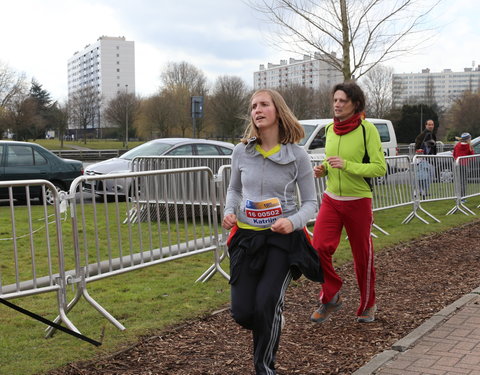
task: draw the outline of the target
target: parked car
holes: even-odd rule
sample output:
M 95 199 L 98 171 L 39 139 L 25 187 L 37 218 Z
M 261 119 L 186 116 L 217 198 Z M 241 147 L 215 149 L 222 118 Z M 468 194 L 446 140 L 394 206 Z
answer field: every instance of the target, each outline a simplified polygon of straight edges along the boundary
M 300 122 L 305 131 L 305 136 L 299 143 L 299 145 L 303 146 L 307 152 L 324 154 L 325 142 L 325 126 L 333 122 L 333 119 L 313 119 L 309 120 L 301 120 Z M 385 155 L 386 156 L 396 156 L 398 153 L 398 146 L 395 132 L 391 121 L 383 119 L 367 118 L 365 119 L 374 124 L 378 130 L 381 140 Z
M 323 158 L 325 151 L 325 127 L 334 122 L 330 117 L 329 119 L 321 119 L 299 120 L 300 124 L 304 127 L 305 132 L 305 136 L 299 143 L 308 153 L 321 155 Z M 366 120 L 374 124 L 379 133 L 385 156 L 394 156 L 398 155 L 398 146 L 395 132 L 391 121 L 386 119 L 366 118 Z M 388 170 L 389 174 L 399 172 L 405 169 L 398 166 L 396 161 L 390 161 L 388 165 Z M 386 182 L 386 176 L 375 178 L 378 184 Z
M 57 190 L 68 190 L 73 180 L 77 177 L 83 174 L 83 165 L 81 161 L 60 158 L 52 152 L 37 144 L 28 142 L 8 141 L 0 141 L 0 181 L 41 179 L 50 181 L 55 186 Z M 26 200 L 26 191 L 24 187 L 17 187 L 13 189 L 14 198 L 18 200 Z M 31 198 L 38 198 L 42 199 L 42 191 L 41 186 L 35 186 L 30 188 L 30 194 Z M 53 194 L 48 188 L 45 192 L 45 198 L 48 203 L 53 203 Z M 0 198 L 8 198 L 8 189 L 3 187 L 0 191 Z
M 128 173 L 131 169 L 132 160 L 137 157 L 148 156 L 228 156 L 232 154 L 234 146 L 232 143 L 212 140 L 189 138 L 161 138 L 147 142 L 132 149 L 117 158 L 113 158 L 90 165 L 85 169 L 85 175 L 90 176 L 96 176 L 109 174 Z M 131 181 L 117 181 L 112 179 L 107 182 L 104 187 L 102 181 L 90 181 L 85 183 L 85 191 L 90 192 L 94 191 L 98 195 L 106 194 L 107 196 L 112 197 L 116 194 L 119 196 L 125 196 L 132 193 L 130 189 Z

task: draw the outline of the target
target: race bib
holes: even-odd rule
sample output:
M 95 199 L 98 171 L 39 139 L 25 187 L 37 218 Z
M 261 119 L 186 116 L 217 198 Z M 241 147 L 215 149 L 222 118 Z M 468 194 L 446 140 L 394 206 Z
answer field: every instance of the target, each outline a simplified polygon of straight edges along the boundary
M 245 207 L 245 211 L 247 219 L 247 223 L 253 226 L 260 227 L 268 227 L 272 225 L 278 218 L 282 216 L 282 209 L 280 201 L 278 198 L 273 198 L 257 202 L 250 200 L 246 200 Z

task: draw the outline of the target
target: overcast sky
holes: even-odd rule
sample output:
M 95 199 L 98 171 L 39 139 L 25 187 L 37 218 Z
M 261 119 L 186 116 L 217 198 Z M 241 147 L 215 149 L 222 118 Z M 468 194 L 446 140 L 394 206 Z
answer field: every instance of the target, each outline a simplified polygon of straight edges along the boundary
M 0 60 L 18 72 L 24 72 L 29 79 L 33 77 L 57 100 L 65 100 L 67 93 L 67 61 L 75 52 L 96 41 L 101 36 L 125 36 L 127 40 L 135 41 L 136 85 L 137 93 L 144 96 L 154 94 L 160 86 L 160 74 L 167 62 L 187 61 L 203 71 L 212 83 L 219 75 L 233 75 L 242 77 L 249 86 L 253 86 L 253 72 L 259 70 L 259 64 L 276 63 L 280 60 L 298 56 L 272 49 L 268 45 L 262 32 L 265 28 L 251 9 L 240 0 L 19 0 L 3 0 L 1 4 L 2 18 L 0 25 Z M 460 71 L 467 67 L 480 65 L 480 0 L 446 0 L 438 11 L 436 21 L 441 26 L 438 34 L 425 53 L 408 56 L 388 63 L 397 73 L 418 72 L 427 67 L 436 72 L 449 68 L 455 71 Z

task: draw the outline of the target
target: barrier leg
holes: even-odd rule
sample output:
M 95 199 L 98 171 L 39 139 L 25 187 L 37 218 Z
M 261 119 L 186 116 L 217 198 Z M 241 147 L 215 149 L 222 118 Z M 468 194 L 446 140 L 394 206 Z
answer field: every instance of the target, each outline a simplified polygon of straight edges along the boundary
M 374 223 L 373 226 L 375 228 L 381 232 L 386 235 L 389 235 L 389 233 L 384 230 L 380 227 Z
M 66 325 L 71 324 L 70 320 L 67 317 L 68 312 L 74 307 L 79 300 L 81 296 L 81 290 L 77 287 L 77 291 L 73 299 L 64 308 L 64 304 L 62 301 L 63 297 L 59 295 L 60 291 L 57 293 L 57 297 L 59 306 L 59 315 L 52 322 L 59 324 L 63 321 Z M 46 335 L 45 333 L 45 338 L 51 338 L 54 334 L 56 332 L 56 328 L 50 326 L 45 329 Z M 76 329 L 73 329 L 69 327 L 69 328 L 78 333 L 80 332 Z
M 220 263 L 224 260 L 226 256 L 226 252 L 224 251 L 222 255 L 218 257 L 218 261 L 217 261 L 210 266 L 196 281 L 197 282 L 205 282 L 209 280 L 217 271 L 224 277 L 228 280 L 230 280 L 230 276 L 221 268 Z
M 422 207 L 421 208 L 420 204 L 418 208 L 427 215 L 434 220 L 439 223 L 441 222 L 441 221 L 427 211 Z
M 99 312 L 116 327 L 121 330 L 125 330 L 125 327 L 106 310 L 91 297 L 88 292 L 86 288 L 84 288 L 83 293 L 84 298 Z
M 417 218 L 421 221 L 425 223 L 425 224 L 429 224 L 430 223 L 417 214 L 416 210 L 414 210 L 408 215 L 407 216 L 402 222 L 402 224 L 406 224 L 410 222 L 412 219 L 416 217 Z
M 446 215 L 450 215 L 455 213 L 455 212 L 459 211 L 465 215 L 469 216 L 470 214 L 473 215 L 477 215 L 467 207 L 459 200 L 457 199 L 455 206 L 449 211 L 448 211 Z

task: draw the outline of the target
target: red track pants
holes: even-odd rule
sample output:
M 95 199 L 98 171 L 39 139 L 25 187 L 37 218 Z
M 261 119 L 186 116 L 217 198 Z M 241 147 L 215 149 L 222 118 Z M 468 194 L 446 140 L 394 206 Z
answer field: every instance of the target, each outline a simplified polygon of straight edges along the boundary
M 318 215 L 314 226 L 313 245 L 317 251 L 320 258 L 325 280 L 320 293 L 320 303 L 328 303 L 342 287 L 342 281 L 333 267 L 332 257 L 338 246 L 341 236 L 343 227 L 345 227 L 352 251 L 356 276 L 360 294 L 360 305 L 357 311 L 357 315 L 361 314 L 365 309 L 375 304 L 375 277 L 373 244 L 371 238 L 371 229 L 373 221 L 373 215 L 370 198 L 363 198 L 355 200 L 345 201 L 336 200 L 324 194 Z

